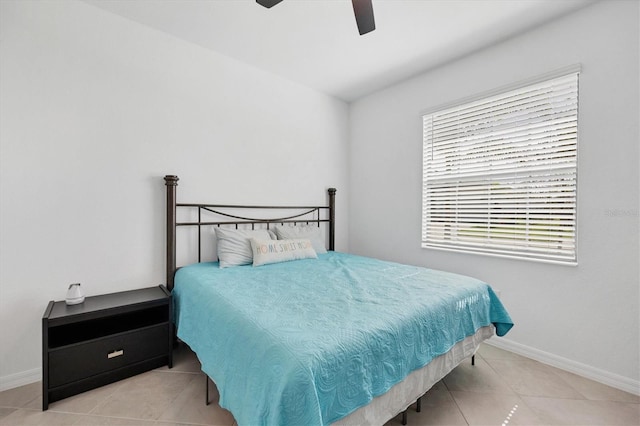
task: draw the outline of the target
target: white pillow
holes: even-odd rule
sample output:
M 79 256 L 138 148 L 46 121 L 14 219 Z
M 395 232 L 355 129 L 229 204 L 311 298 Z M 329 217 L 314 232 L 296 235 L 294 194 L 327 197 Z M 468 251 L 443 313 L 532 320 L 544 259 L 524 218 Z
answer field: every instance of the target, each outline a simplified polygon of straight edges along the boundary
M 324 236 L 318 226 L 308 225 L 298 225 L 294 226 L 278 226 L 274 227 L 278 240 L 295 239 L 309 239 L 311 242 L 316 253 L 321 254 L 327 253 L 324 240 Z
M 310 240 L 306 239 L 274 240 L 251 238 L 250 242 L 253 256 L 253 266 L 258 266 L 268 264 L 308 258 L 318 258 Z
M 217 243 L 217 251 L 220 268 L 251 264 L 253 260 L 250 238 L 256 238 L 268 240 L 272 237 L 267 230 L 247 230 L 217 227 L 216 229 Z

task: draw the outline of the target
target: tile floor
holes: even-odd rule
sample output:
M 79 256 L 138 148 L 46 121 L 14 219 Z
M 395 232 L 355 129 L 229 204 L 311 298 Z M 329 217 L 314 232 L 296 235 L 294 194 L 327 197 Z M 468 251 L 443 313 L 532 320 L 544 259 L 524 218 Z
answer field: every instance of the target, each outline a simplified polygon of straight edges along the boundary
M 409 426 L 432 425 L 640 425 L 640 397 L 635 396 L 502 350 L 483 344 L 477 354 L 475 367 L 465 361 L 429 391 L 423 399 L 421 412 L 410 409 L 408 414 Z M 212 384 L 210 390 L 211 405 L 204 404 L 204 380 L 197 357 L 183 344 L 176 349 L 173 369 L 161 368 L 51 404 L 48 411 L 41 412 L 41 382 L 35 383 L 0 393 L 0 425 L 149 425 L 165 426 L 174 425 L 235 425 L 234 417 L 216 404 L 217 392 Z M 387 426 L 401 425 L 399 416 L 387 422 Z

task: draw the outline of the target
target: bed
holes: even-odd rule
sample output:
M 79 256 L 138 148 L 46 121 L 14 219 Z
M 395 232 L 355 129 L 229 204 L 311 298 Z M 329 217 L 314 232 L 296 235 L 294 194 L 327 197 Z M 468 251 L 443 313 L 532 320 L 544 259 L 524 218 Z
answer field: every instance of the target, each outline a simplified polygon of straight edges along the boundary
M 195 351 L 206 375 L 216 383 L 220 394 L 220 405 L 231 411 L 239 425 L 275 425 L 382 424 L 405 410 L 464 359 L 472 357 L 481 342 L 495 334 L 504 335 L 514 324 L 489 285 L 473 278 L 334 251 L 335 229 L 335 189 L 330 189 L 328 206 L 241 206 L 176 203 L 177 176 L 166 176 L 167 194 L 167 282 L 173 296 L 177 336 Z M 197 227 L 198 260 L 176 269 L 176 230 L 181 227 Z M 248 238 L 252 257 L 231 265 L 223 246 L 227 236 L 261 235 Z M 203 229 L 213 227 L 218 238 L 220 258 L 215 261 L 202 261 Z M 179 209 L 194 210 L 190 219 L 179 221 L 175 212 Z M 242 210 L 261 212 L 261 219 L 238 213 Z M 321 227 L 326 227 L 327 240 L 318 241 Z M 217 215 L 223 219 L 208 220 L 202 216 Z

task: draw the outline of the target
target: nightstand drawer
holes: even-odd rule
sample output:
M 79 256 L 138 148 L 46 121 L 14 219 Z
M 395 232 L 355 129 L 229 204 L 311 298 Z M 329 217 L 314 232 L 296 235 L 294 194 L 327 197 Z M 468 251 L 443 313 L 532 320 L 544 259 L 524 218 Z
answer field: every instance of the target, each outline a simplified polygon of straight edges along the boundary
M 52 388 L 149 359 L 167 354 L 167 347 L 168 323 L 153 326 L 92 341 L 64 347 L 51 351 L 49 355 L 49 386 Z

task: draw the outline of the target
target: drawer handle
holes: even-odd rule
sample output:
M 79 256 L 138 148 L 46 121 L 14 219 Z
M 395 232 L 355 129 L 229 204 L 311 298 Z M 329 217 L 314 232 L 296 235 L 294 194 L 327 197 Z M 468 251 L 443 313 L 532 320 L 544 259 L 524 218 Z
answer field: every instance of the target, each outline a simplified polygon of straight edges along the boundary
M 110 359 L 121 356 L 124 354 L 124 350 L 120 349 L 122 350 L 117 350 L 110 353 L 108 353 L 107 358 Z

